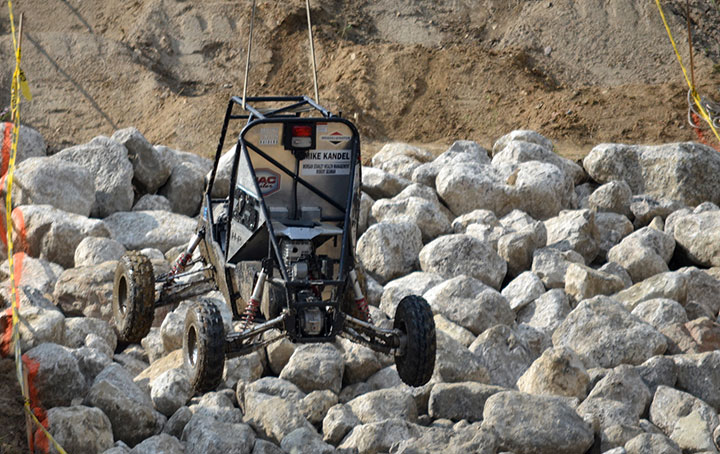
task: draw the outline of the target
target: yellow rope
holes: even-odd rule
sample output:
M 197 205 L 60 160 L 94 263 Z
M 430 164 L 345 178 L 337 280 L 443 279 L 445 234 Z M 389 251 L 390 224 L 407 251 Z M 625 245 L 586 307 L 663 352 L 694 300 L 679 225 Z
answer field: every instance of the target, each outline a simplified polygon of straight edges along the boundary
M 655 0 L 667 33 L 681 68 L 686 81 L 690 89 L 691 95 L 697 107 L 701 117 L 707 122 L 719 142 L 720 142 L 720 135 L 714 126 L 709 114 L 706 111 L 702 104 L 699 94 L 698 94 L 694 85 L 688 76 L 688 74 L 672 34 L 659 0 Z

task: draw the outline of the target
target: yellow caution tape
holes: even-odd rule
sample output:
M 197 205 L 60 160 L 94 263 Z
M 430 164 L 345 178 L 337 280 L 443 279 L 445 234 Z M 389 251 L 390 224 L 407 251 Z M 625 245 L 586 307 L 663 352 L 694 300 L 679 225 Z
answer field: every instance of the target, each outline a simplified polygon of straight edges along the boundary
M 688 75 L 681 56 L 679 52 L 675 41 L 672 34 L 659 0 L 656 0 L 656 4 L 673 48 L 676 55 L 686 81 L 690 89 L 691 95 L 697 107 L 701 117 L 707 122 L 719 142 L 720 142 L 720 135 L 714 126 L 709 114 L 707 113 L 702 104 L 700 97 Z
M 13 135 L 11 152 L 8 164 L 6 183 L 6 200 L 5 207 L 9 270 L 10 270 L 12 317 L 12 334 L 17 375 L 24 401 L 25 412 L 40 429 L 60 454 L 67 454 L 60 444 L 54 439 L 31 409 L 29 394 L 24 377 L 18 325 L 19 313 L 17 291 L 15 277 L 12 233 L 13 235 L 12 208 L 12 188 L 20 126 L 20 93 L 28 100 L 32 99 L 26 76 L 20 68 L 21 54 L 19 39 L 16 34 L 12 9 L 12 1 L 8 0 L 8 6 L 16 63 L 11 86 L 11 107 L 13 126 Z

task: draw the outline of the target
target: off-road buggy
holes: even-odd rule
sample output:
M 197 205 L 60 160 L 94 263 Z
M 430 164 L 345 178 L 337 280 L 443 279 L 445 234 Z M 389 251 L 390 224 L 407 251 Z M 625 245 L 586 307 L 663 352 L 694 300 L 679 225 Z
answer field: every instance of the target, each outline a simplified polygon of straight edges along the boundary
M 357 234 L 360 193 L 360 139 L 354 124 L 329 112 L 307 97 L 260 97 L 243 99 L 233 96 L 228 105 L 212 171 L 208 179 L 197 232 L 168 273 L 155 279 L 149 259 L 131 251 L 119 262 L 114 283 L 113 313 L 120 340 L 136 343 L 149 332 L 155 308 L 200 295 L 212 289 L 219 289 L 239 326 L 237 332 L 225 332 L 219 309 L 212 302 L 200 299 L 187 313 L 183 342 L 184 361 L 195 390 L 206 391 L 215 388 L 221 380 L 225 358 L 247 354 L 285 336 L 295 343 L 332 342 L 338 335 L 395 357 L 398 374 L 408 385 L 419 386 L 427 383 L 434 369 L 436 345 L 435 328 L 431 309 L 420 296 L 407 296 L 399 302 L 392 327 L 380 328 L 371 322 L 354 255 Z M 213 197 L 222 150 L 231 120 L 246 119 L 232 156 L 228 196 Z M 244 107 L 243 114 L 234 114 L 235 107 Z

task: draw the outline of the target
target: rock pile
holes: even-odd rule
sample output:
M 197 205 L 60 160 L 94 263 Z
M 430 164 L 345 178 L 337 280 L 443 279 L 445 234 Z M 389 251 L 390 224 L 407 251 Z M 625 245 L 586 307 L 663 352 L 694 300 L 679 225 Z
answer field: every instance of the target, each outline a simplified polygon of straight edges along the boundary
M 458 141 L 439 157 L 407 144 L 389 144 L 363 169 L 360 237 L 356 254 L 367 274 L 372 317 L 380 325 L 388 322 L 401 298 L 411 293 L 424 296 L 432 307 L 438 332 L 438 354 L 433 379 L 420 389 L 403 385 L 389 357 L 343 340 L 324 345 L 295 345 L 285 340 L 250 355 L 226 361 L 223 383 L 216 391 L 193 397 L 181 360 L 181 332 L 188 301 L 157 317 L 155 326 L 140 345 L 118 346 L 111 320 L 110 302 L 115 261 L 127 250 L 143 250 L 161 273 L 194 230 L 208 160 L 148 143 L 136 129 L 128 129 L 46 157 L 41 138 L 23 143 L 18 158 L 15 226 L 25 228 L 27 253 L 20 283 L 22 348 L 40 365 L 35 383 L 53 434 L 72 453 L 403 453 L 467 452 L 562 453 L 718 452 L 720 389 L 720 279 L 720 181 L 720 154 L 694 142 L 650 147 L 607 144 L 596 146 L 580 165 L 554 154 L 551 141 L 531 131 L 515 131 L 499 139 L 490 152 L 472 142 Z M 220 306 L 227 329 L 233 327 L 230 314 L 216 291 L 207 296 Z M 2 291 L 2 302 L 8 307 L 9 293 Z

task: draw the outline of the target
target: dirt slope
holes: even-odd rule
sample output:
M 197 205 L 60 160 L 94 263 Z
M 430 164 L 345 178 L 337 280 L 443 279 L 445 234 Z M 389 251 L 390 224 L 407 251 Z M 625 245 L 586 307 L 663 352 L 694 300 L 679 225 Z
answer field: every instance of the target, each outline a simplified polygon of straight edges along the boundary
M 600 141 L 657 142 L 694 139 L 684 120 L 685 94 L 680 73 L 653 2 L 572 0 L 549 1 L 389 0 L 313 0 L 322 103 L 356 120 L 366 138 L 380 142 L 390 140 L 445 144 L 457 138 L 475 139 L 486 145 L 513 128 L 533 128 L 549 136 L 565 151 L 581 153 Z M 30 0 L 16 3 L 16 10 L 26 12 L 25 67 L 36 99 L 24 105 L 24 120 L 44 133 L 53 151 L 132 124 L 140 128 L 152 141 L 208 155 L 214 146 L 229 95 L 240 94 L 251 2 L 148 0 L 121 3 L 98 0 Z M 311 94 L 303 1 L 259 1 L 250 94 Z M 704 93 L 720 98 L 716 90 L 720 77 L 712 68 L 720 53 L 718 11 L 710 0 L 694 1 L 698 78 Z M 676 37 L 684 44 L 683 2 L 664 2 Z M 7 87 L 12 65 L 9 36 L 0 41 L 0 54 L 7 63 L 2 72 L 2 84 Z M 9 21 L 1 19 L 0 31 L 7 33 Z M 7 92 L 0 101 L 7 104 Z

